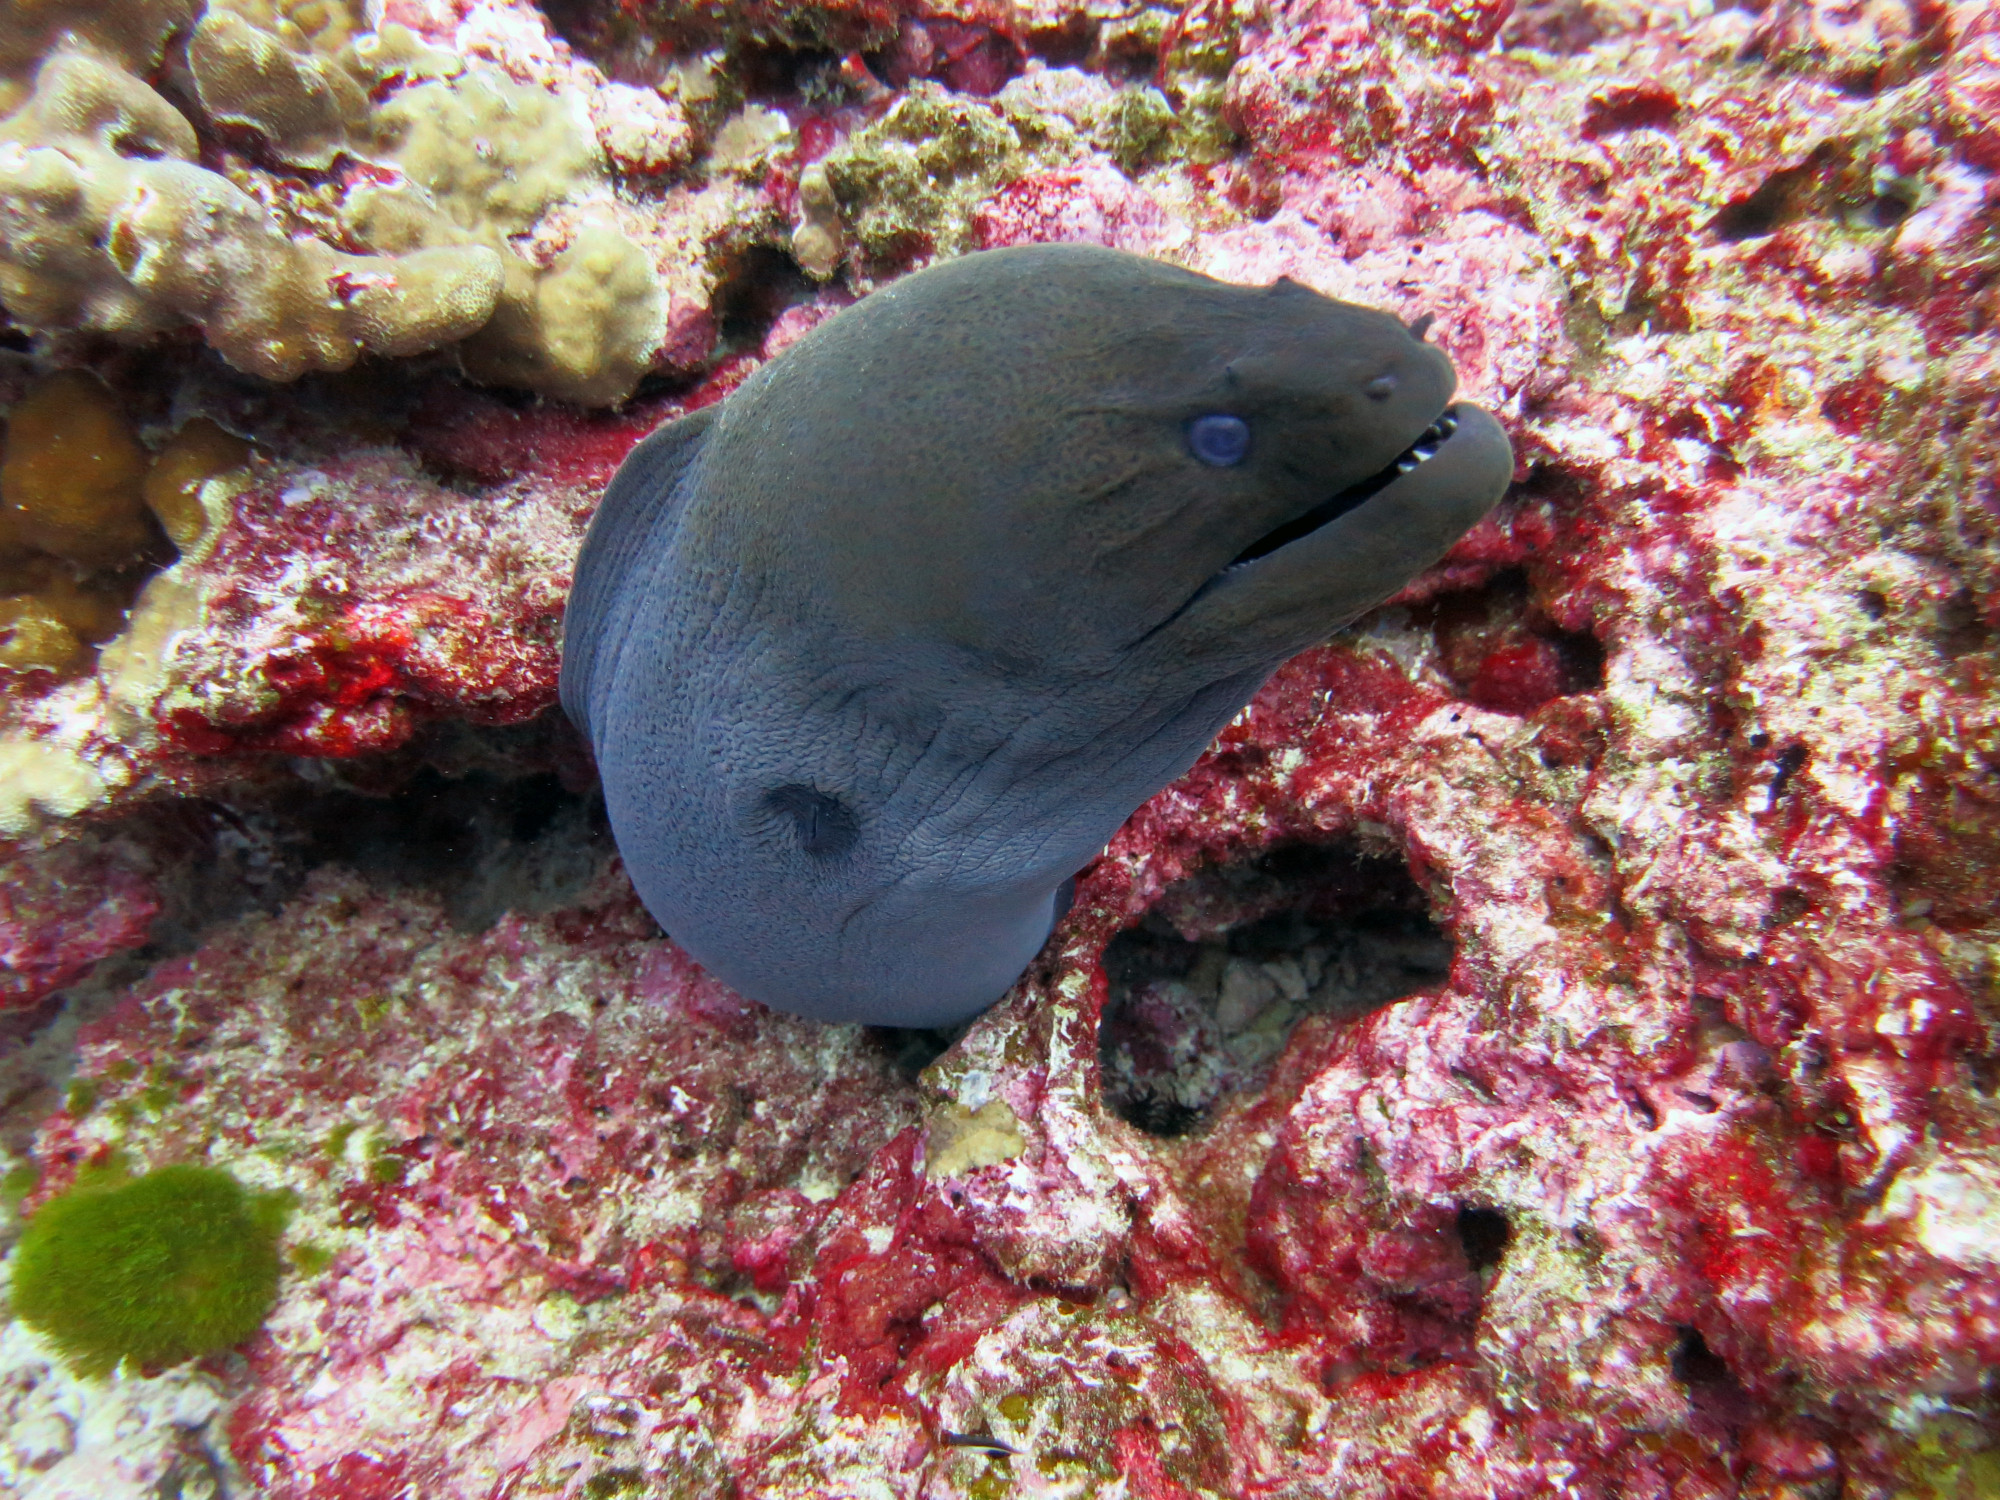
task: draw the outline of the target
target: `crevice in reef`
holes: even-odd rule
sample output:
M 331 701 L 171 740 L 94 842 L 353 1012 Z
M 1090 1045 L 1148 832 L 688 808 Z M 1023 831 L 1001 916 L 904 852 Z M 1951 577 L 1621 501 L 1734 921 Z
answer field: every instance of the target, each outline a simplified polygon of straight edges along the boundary
M 790 256 L 770 246 L 749 246 L 731 263 L 711 302 L 720 333 L 720 352 L 761 348 L 772 324 L 788 307 L 813 298 L 817 287 Z
M 914 1085 L 922 1071 L 938 1059 L 970 1029 L 973 1022 L 967 1021 L 953 1028 L 913 1028 L 874 1026 L 865 1028 L 869 1037 L 885 1056 L 897 1078 L 908 1084 Z
M 311 798 L 299 820 L 300 851 L 305 864 L 343 863 L 379 885 L 423 889 L 441 901 L 453 926 L 467 932 L 483 931 L 507 911 L 531 915 L 559 908 L 577 897 L 598 868 L 608 837 L 600 800 L 568 792 L 552 772 L 509 778 L 485 770 L 452 779 L 427 766 L 386 797 L 336 790 Z
M 1685 1388 L 1696 1415 L 1696 1427 L 1704 1427 L 1719 1436 L 1733 1432 L 1745 1423 L 1751 1414 L 1751 1399 L 1725 1360 L 1710 1349 L 1699 1330 L 1683 1325 L 1669 1363 L 1675 1379 Z
M 1824 214 L 1832 209 L 1836 195 L 1833 181 L 1843 166 L 1831 144 L 1821 144 L 1800 163 L 1771 172 L 1755 189 L 1726 203 L 1709 222 L 1708 229 L 1718 240 L 1732 244 L 1767 236 L 1792 223 Z
M 31 1007 L 0 1016 L 0 1148 L 22 1152 L 33 1122 L 58 1105 L 71 1074 L 78 1027 L 100 1020 L 158 964 L 200 948 L 222 925 L 256 915 L 274 915 L 299 895 L 316 869 L 345 865 L 375 886 L 438 905 L 457 930 L 476 934 L 508 912 L 541 915 L 580 901 L 613 852 L 601 796 L 583 768 L 573 738 L 551 715 L 510 729 L 437 724 L 399 752 L 350 762 L 275 759 L 245 767 L 242 782 L 219 794 L 166 799 L 135 809 L 100 836 L 113 869 L 140 876 L 148 899 L 159 903 L 140 944 L 108 954 L 83 975 Z
M 1111 1112 L 1151 1135 L 1174 1138 L 1200 1131 L 1230 1103 L 1259 1094 L 1294 1028 L 1309 1015 L 1352 1020 L 1443 980 L 1451 969 L 1452 943 L 1429 919 L 1424 897 L 1403 862 L 1339 842 L 1283 844 L 1249 860 L 1205 869 L 1171 887 L 1141 922 L 1111 940 L 1103 960 L 1110 990 L 1098 1033 L 1104 1103 Z
M 542 7 L 551 29 L 580 56 L 595 64 L 614 82 L 641 87 L 655 87 L 669 80 L 678 59 L 673 42 L 623 9 L 590 4 L 587 0 L 546 0 Z
M 1565 631 L 1545 616 L 1533 599 L 1526 575 L 1518 569 L 1499 574 L 1478 590 L 1441 596 L 1415 612 L 1418 622 L 1430 624 L 1437 642 L 1439 667 L 1458 693 L 1478 707 L 1519 715 L 1529 714 L 1551 699 L 1600 690 L 1604 680 L 1604 652 L 1595 638 L 1586 632 Z
M 1977 599 L 1969 589 L 1963 588 L 1936 606 L 1933 634 L 1940 654 L 1950 660 L 1991 652 L 2000 641 L 2000 631 L 1988 623 Z
M 434 899 L 459 931 L 479 932 L 510 911 L 535 916 L 575 902 L 613 849 L 599 792 L 564 765 L 562 729 L 548 718 L 505 730 L 443 724 L 397 753 L 354 762 L 294 760 L 286 770 L 220 796 L 183 799 L 138 814 L 126 826 L 148 850 L 164 902 L 144 956 L 154 959 L 193 949 L 213 925 L 281 906 L 322 866 L 345 865 L 373 884 Z
M 1505 1213 L 1496 1209 L 1463 1204 L 1456 1215 L 1455 1228 L 1468 1265 L 1475 1272 L 1483 1275 L 1496 1269 L 1502 1261 L 1511 1239 L 1511 1225 Z

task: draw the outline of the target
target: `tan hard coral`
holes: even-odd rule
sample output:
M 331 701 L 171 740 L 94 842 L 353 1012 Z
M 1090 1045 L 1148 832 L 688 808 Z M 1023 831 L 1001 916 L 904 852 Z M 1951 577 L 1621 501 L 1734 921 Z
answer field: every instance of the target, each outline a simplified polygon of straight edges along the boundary
M 403 90 L 384 104 L 373 122 L 377 140 L 409 181 L 423 189 L 437 209 L 461 228 L 515 234 L 530 229 L 551 205 L 568 197 L 581 179 L 598 177 L 602 166 L 588 116 L 580 99 L 558 97 L 539 87 L 516 83 L 492 70 L 478 70 L 454 80 L 431 82 Z
M 41 329 L 86 328 L 135 339 L 187 322 L 201 327 L 212 345 L 237 368 L 275 380 L 351 366 L 364 351 L 404 356 L 461 339 L 489 317 L 501 286 L 498 257 L 482 247 L 446 247 L 401 259 L 343 254 L 315 240 L 287 237 L 262 205 L 221 176 L 195 165 L 195 131 L 165 99 L 137 79 L 85 52 L 64 49 L 43 63 L 30 99 L 0 126 L 0 296 L 15 322 Z
M 200 493 L 208 480 L 245 464 L 250 446 L 204 418 L 187 423 L 156 458 L 140 443 L 120 403 L 98 379 L 82 371 L 60 371 L 33 384 L 7 415 L 4 459 L 0 459 L 0 670 L 69 673 L 89 668 L 94 649 L 123 629 L 128 608 L 148 575 L 173 556 L 160 531 L 184 551 L 197 546 L 209 528 Z
M 31 76 L 39 62 L 65 37 L 132 71 L 146 71 L 158 62 L 168 36 L 189 23 L 198 8 L 198 0 L 0 0 L 0 75 L 20 79 Z
M 475 379 L 521 386 L 585 404 L 610 404 L 626 397 L 647 368 L 664 320 L 663 296 L 652 261 L 631 239 L 604 222 L 585 220 L 548 264 L 533 263 L 511 249 L 510 237 L 530 231 L 554 208 L 602 183 L 605 161 L 583 102 L 507 79 L 490 70 L 468 71 L 464 76 L 409 87 L 386 103 L 375 121 L 376 141 L 406 180 L 398 189 L 362 189 L 352 197 L 345 224 L 359 242 L 388 253 L 473 239 L 501 254 L 504 278 L 495 315 L 462 351 L 464 366 Z
M 664 312 L 658 279 L 650 260 L 632 241 L 613 229 L 587 224 L 548 268 L 510 275 L 508 288 L 492 321 L 463 345 L 462 360 L 467 373 L 478 380 L 529 387 L 588 405 L 612 404 L 630 394 L 660 338 Z
M 326 168 L 347 145 L 353 128 L 367 117 L 369 102 L 365 84 L 336 58 L 316 56 L 311 37 L 276 16 L 274 29 L 259 28 L 243 15 L 211 5 L 188 43 L 188 61 L 204 111 L 217 123 L 256 131 L 279 159 L 297 167 Z
M 206 417 L 196 417 L 182 427 L 151 462 L 142 485 L 142 499 L 176 547 L 184 554 L 196 549 L 207 537 L 212 523 L 201 494 L 207 481 L 245 466 L 252 455 L 251 445 Z
M 38 383 L 9 414 L 7 454 L 0 466 L 0 498 L 9 539 L 22 548 L 48 554 L 85 568 L 115 567 L 132 561 L 153 539 L 142 492 L 148 457 L 111 394 L 95 377 L 67 370 Z
M 164 0 L 70 7 L 0 0 L 0 304 L 11 322 L 36 332 L 94 331 L 132 342 L 192 324 L 231 365 L 273 381 L 347 368 L 366 355 L 405 357 L 457 344 L 485 330 L 466 358 L 475 375 L 594 405 L 626 397 L 649 366 L 665 323 L 665 298 L 650 257 L 618 227 L 598 120 L 624 118 L 603 100 L 517 81 L 490 64 L 455 54 L 392 22 L 371 30 L 348 0 Z M 178 31 L 199 113 L 192 119 L 142 80 Z M 222 148 L 218 171 L 201 164 L 203 147 Z M 330 174 L 345 161 L 364 166 L 357 180 Z

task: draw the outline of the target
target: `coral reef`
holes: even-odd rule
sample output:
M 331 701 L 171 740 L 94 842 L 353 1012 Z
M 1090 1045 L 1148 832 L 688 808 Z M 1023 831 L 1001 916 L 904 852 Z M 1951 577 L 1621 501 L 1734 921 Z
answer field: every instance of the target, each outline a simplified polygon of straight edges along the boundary
M 0 1227 L 18 1297 L 30 1238 L 93 1172 L 204 1163 L 293 1204 L 278 1301 L 240 1349 L 103 1381 L 79 1376 L 18 1317 L 0 1328 L 0 1495 L 383 1497 L 1197 1495 L 1971 1500 L 2000 1486 L 2000 305 L 2000 6 L 1774 2 L 1756 10 L 1613 0 L 978 5 L 470 3 L 22 4 L 0 26 L 0 406 L 8 415 L 0 736 Z M 1468 393 L 1505 417 L 1522 466 L 1499 511 L 1393 602 L 1284 668 L 1193 770 L 1140 811 L 1080 879 L 1076 905 L 1015 993 L 957 1037 L 816 1027 L 742 1003 L 652 929 L 611 851 L 581 750 L 552 711 L 567 572 L 603 481 L 654 421 L 712 402 L 851 297 L 939 254 L 1061 237 L 1121 245 L 1249 283 L 1280 277 L 1433 321 Z

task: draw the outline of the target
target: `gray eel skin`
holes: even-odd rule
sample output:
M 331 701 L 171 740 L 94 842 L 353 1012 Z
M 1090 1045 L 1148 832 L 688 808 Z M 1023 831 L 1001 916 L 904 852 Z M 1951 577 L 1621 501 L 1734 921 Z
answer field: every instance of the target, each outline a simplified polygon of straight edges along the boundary
M 1498 499 L 1512 474 L 1509 442 L 1490 414 L 1450 400 L 1457 378 L 1447 357 L 1391 315 L 1325 298 L 1293 283 L 1246 289 L 1119 251 L 1039 245 L 969 255 L 897 281 L 824 323 L 717 405 L 661 426 L 634 450 L 611 483 L 582 550 L 566 617 L 561 700 L 595 751 L 616 840 L 644 905 L 698 962 L 748 998 L 821 1020 L 932 1027 L 957 1023 L 1002 997 L 1046 941 L 1068 885 L 1137 806 L 1189 767 L 1278 664 L 1389 595 L 1439 556 Z

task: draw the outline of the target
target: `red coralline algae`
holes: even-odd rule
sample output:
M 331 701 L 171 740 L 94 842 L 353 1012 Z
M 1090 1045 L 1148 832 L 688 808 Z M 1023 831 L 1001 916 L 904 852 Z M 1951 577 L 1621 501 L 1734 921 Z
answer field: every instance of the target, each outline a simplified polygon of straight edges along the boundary
M 693 176 L 629 160 L 659 241 L 712 246 L 714 296 L 677 291 L 687 353 L 619 413 L 524 401 L 419 365 L 273 396 L 157 352 L 101 372 L 144 424 L 201 412 L 258 443 L 252 467 L 205 493 L 213 539 L 158 575 L 93 677 L 15 689 L 1 739 L 0 1004 L 77 1042 L 0 1113 L 10 1184 L 28 1214 L 93 1161 L 205 1161 L 296 1200 L 280 1304 L 242 1354 L 90 1388 L 17 1327 L 0 1328 L 0 1494 L 158 1494 L 166 1476 L 287 1500 L 1086 1495 L 1651 1500 L 1968 1500 L 2000 1493 L 2000 549 L 2000 346 L 1993 331 L 2000 13 L 1986 3 L 1673 9 L 1644 3 L 1193 4 L 1176 13 L 998 5 L 551 6 L 392 5 L 424 37 L 467 36 L 532 79 L 590 66 L 669 94 L 700 130 Z M 592 810 L 581 752 L 551 720 L 567 571 L 604 479 L 654 421 L 715 400 L 867 284 L 816 284 L 782 257 L 798 224 L 853 237 L 864 205 L 808 195 L 800 173 L 851 143 L 901 99 L 929 99 L 940 137 L 912 143 L 959 244 L 1082 239 L 1432 317 L 1467 394 L 1503 414 L 1521 463 L 1511 495 L 1439 565 L 1340 637 L 1287 663 L 1195 768 L 1137 812 L 1080 880 L 1075 906 L 1016 991 L 956 1038 L 822 1027 L 763 1011 L 709 979 L 643 916 Z
M 1020 69 L 1024 50 L 1008 25 L 997 26 L 938 17 L 918 18 L 906 17 L 892 45 L 884 52 L 878 66 L 883 81 L 893 88 L 903 88 L 916 79 L 935 78 L 956 92 L 984 97 L 995 93 Z M 1013 18 L 1002 15 L 1003 23 Z
M 18 853 L 5 863 L 5 876 L 0 881 L 0 1010 L 30 1006 L 85 977 L 102 957 L 141 945 L 161 904 L 141 852 L 115 841 L 75 838 L 50 850 Z

